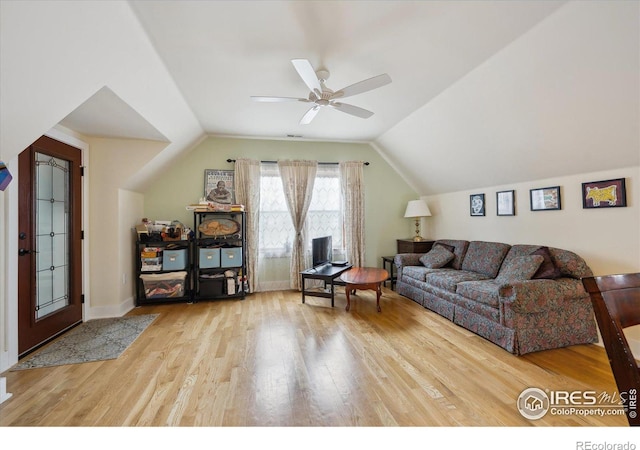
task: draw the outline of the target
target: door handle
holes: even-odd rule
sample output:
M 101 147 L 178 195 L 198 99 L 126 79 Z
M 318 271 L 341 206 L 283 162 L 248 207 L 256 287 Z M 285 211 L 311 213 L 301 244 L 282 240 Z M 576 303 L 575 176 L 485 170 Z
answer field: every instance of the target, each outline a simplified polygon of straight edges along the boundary
M 20 257 L 21 256 L 22 256 L 33 253 L 33 251 L 32 250 L 28 250 L 23 248 L 20 248 L 18 253 Z

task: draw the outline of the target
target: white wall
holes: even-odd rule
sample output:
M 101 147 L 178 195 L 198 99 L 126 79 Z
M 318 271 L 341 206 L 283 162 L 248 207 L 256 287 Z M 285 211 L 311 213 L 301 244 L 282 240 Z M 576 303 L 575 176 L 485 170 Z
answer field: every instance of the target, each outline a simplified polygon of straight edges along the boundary
M 640 272 L 640 168 L 636 166 L 631 168 L 552 178 L 523 183 L 487 187 L 460 192 L 425 197 L 433 216 L 428 219 L 432 237 L 505 242 L 512 244 L 539 244 L 571 250 L 583 257 L 596 275 L 616 273 Z M 625 177 L 627 192 L 627 207 L 600 209 L 582 209 L 581 186 L 583 182 L 605 180 Z M 529 189 L 560 185 L 561 190 L 562 210 L 530 211 Z M 516 190 L 516 216 L 496 216 L 496 191 Z M 486 201 L 486 217 L 470 217 L 469 195 L 484 192 Z

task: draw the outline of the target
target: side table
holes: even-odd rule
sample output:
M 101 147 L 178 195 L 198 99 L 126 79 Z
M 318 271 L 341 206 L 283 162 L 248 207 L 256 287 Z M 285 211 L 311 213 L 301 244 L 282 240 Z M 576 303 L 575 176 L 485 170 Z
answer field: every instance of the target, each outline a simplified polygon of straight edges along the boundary
M 332 308 L 334 304 L 335 291 L 334 287 L 336 282 L 340 282 L 336 278 L 351 269 L 353 265 L 349 264 L 345 266 L 336 266 L 328 265 L 321 267 L 308 269 L 300 272 L 301 280 L 302 303 L 305 303 L 305 297 L 306 295 L 318 297 L 330 298 Z M 311 290 L 307 290 L 305 284 L 305 279 L 315 279 L 322 280 L 324 283 L 325 291 Z M 327 285 L 330 285 L 330 289 L 327 291 Z
M 391 290 L 393 290 L 396 282 L 395 267 L 394 260 L 395 256 L 382 256 L 382 268 L 389 271 L 389 278 L 383 282 L 384 287 L 388 286 L 387 285 L 387 281 L 389 281 L 391 286 Z M 387 269 L 387 265 L 390 267 Z

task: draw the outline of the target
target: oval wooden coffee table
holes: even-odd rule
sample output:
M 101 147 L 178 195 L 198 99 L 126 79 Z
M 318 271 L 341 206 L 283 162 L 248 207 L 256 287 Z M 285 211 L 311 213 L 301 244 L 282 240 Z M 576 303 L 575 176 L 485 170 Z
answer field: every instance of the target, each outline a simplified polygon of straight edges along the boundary
M 346 311 L 350 311 L 350 296 L 352 290 L 355 294 L 356 289 L 365 290 L 376 290 L 377 311 L 381 312 L 380 304 L 381 288 L 382 283 L 389 279 L 389 273 L 384 269 L 365 267 L 354 267 L 348 271 L 341 275 L 341 279 L 345 284 L 345 290 L 347 302 Z

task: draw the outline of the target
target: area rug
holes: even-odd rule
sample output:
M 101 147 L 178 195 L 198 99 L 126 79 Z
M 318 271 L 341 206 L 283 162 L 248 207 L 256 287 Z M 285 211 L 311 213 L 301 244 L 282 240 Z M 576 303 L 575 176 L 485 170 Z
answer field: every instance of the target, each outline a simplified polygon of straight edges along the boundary
M 155 319 L 159 314 L 130 316 L 118 318 L 98 319 L 84 322 L 21 361 L 11 369 L 12 371 L 61 365 L 74 364 L 118 358 Z

